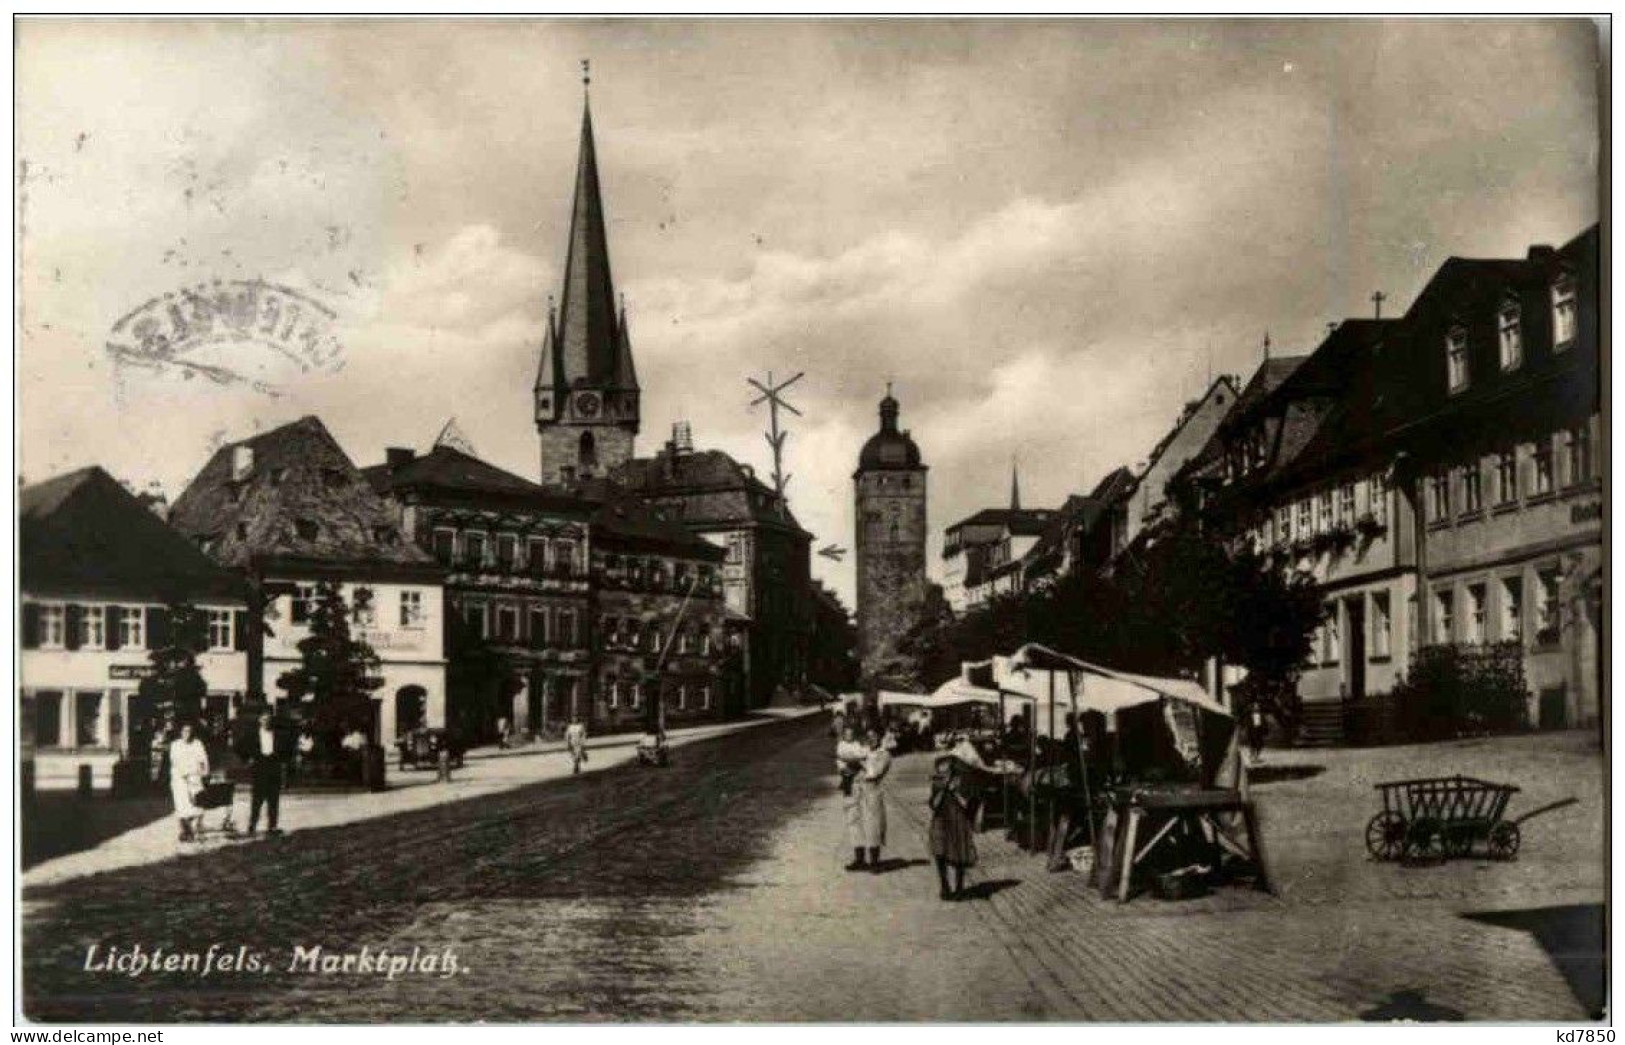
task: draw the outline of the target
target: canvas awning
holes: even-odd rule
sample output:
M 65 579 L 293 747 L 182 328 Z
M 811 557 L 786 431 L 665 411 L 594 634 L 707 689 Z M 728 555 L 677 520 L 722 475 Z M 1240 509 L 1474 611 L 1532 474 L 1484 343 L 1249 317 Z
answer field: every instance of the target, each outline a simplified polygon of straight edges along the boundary
M 908 706 L 934 709 L 971 704 L 981 704 L 998 705 L 1000 698 L 998 691 L 975 686 L 958 679 L 950 679 L 931 694 L 919 694 L 885 691 L 879 693 L 880 706 Z

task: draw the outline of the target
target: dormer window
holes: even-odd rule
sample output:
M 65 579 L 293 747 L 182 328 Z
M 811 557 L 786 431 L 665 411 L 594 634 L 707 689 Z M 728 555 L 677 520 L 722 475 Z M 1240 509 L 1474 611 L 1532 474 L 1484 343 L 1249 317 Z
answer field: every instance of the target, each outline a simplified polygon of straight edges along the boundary
M 1457 392 L 1467 388 L 1469 381 L 1469 371 L 1467 341 L 1467 333 L 1464 327 L 1458 325 L 1452 327 L 1446 336 L 1448 391 Z
M 1500 367 L 1504 372 L 1516 369 L 1522 362 L 1523 346 L 1521 323 L 1521 308 L 1517 301 L 1508 299 L 1502 306 L 1498 314 L 1498 338 Z
M 1575 339 L 1577 331 L 1577 302 L 1575 281 L 1572 274 L 1565 273 L 1553 283 L 1551 290 L 1553 325 L 1553 351 L 1562 351 Z

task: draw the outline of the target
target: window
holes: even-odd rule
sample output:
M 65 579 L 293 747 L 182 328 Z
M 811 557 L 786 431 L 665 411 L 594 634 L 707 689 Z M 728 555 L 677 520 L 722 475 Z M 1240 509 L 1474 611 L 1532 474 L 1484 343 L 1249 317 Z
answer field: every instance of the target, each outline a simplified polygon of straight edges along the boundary
M 1482 644 L 1485 640 L 1486 589 L 1483 584 L 1474 584 L 1467 587 L 1467 616 L 1465 641 L 1475 644 Z
M 502 604 L 497 607 L 496 614 L 496 636 L 499 641 L 510 643 L 517 641 L 518 637 L 519 615 L 516 607 L 508 604 Z
M 34 739 L 37 747 L 63 747 L 62 723 L 63 695 L 62 691 L 48 690 L 36 692 L 33 697 L 34 717 Z
M 418 591 L 401 591 L 399 604 L 400 612 L 400 627 L 422 627 L 424 623 L 424 613 L 422 593 Z
M 373 627 L 376 622 L 376 606 L 374 600 L 370 598 L 364 599 L 354 598 L 351 612 L 352 622 L 357 626 L 365 628 Z
M 676 688 L 676 706 L 677 710 L 686 710 L 688 701 L 688 687 L 686 683 L 680 683 Z
M 297 584 L 290 603 L 290 621 L 295 624 L 308 623 L 316 601 L 316 586 L 312 584 Z
M 1521 575 L 1503 579 L 1501 583 L 1501 638 L 1506 641 L 1521 641 L 1523 636 L 1523 587 Z
M 1449 477 L 1444 472 L 1429 477 L 1429 521 L 1440 522 L 1448 520 L 1450 516 Z
M 105 638 L 105 615 L 101 607 L 91 606 L 80 608 L 76 625 L 78 649 L 104 649 L 106 645 Z
M 505 571 L 511 571 L 516 564 L 518 543 L 516 535 L 502 534 L 496 538 L 496 558 L 498 566 Z
M 1384 658 L 1391 656 L 1391 613 L 1388 593 L 1373 593 L 1371 615 L 1371 638 L 1372 656 Z
M 629 684 L 630 692 L 630 705 L 633 710 L 639 709 L 642 705 L 642 684 L 638 682 L 633 682 Z
M 702 631 L 699 636 L 699 652 L 703 655 L 710 655 L 712 651 L 712 639 L 709 631 Z
M 1369 478 L 1369 510 L 1375 522 L 1382 525 L 1386 525 L 1387 495 L 1387 488 L 1385 476 L 1381 473 L 1376 473 Z
M 1498 315 L 1499 345 L 1499 357 L 1501 369 L 1506 372 L 1515 369 L 1522 363 L 1522 352 L 1521 309 L 1516 301 L 1509 301 L 1503 305 Z
M 1556 570 L 1542 570 L 1537 575 L 1536 638 L 1538 642 L 1549 643 L 1557 641 L 1559 629 L 1558 608 L 1558 582 Z
M 703 710 L 710 710 L 712 705 L 712 692 L 710 683 L 702 683 L 699 690 L 700 700 L 700 705 Z
M 433 556 L 443 565 L 449 566 L 453 564 L 455 555 L 455 531 L 450 529 L 435 529 L 432 538 Z
M 1482 509 L 1482 471 L 1477 461 L 1463 467 L 1461 475 L 1462 501 L 1462 509 L 1464 513 L 1476 513 Z
M 486 535 L 478 532 L 469 532 L 464 535 L 465 562 L 468 566 L 477 567 L 484 565 L 486 560 Z
M 661 651 L 663 643 L 663 638 L 661 630 L 658 626 L 651 626 L 646 630 L 647 646 L 648 650 L 653 653 L 657 653 Z
M 1554 283 L 1551 289 L 1553 324 L 1553 343 L 1554 351 L 1561 351 L 1576 338 L 1577 326 L 1577 307 L 1575 283 L 1571 275 L 1565 274 Z
M 733 534 L 728 537 L 726 562 L 731 563 L 741 563 L 745 561 L 746 553 L 746 540 L 743 534 Z
M 529 644 L 534 648 L 545 645 L 547 636 L 546 627 L 547 614 L 545 609 L 540 607 L 532 607 L 529 611 L 528 617 L 529 631 Z
M 487 637 L 486 606 L 481 602 L 468 602 L 463 605 L 463 615 L 466 622 L 477 636 L 483 639 Z
M 208 641 L 210 649 L 214 651 L 229 650 L 233 648 L 232 633 L 232 613 L 228 610 L 209 609 L 207 613 Z
M 1283 506 L 1277 509 L 1277 514 L 1276 528 L 1278 540 L 1283 544 L 1290 544 L 1292 539 L 1292 518 L 1290 506 Z
M 1339 489 L 1336 521 L 1338 526 L 1343 527 L 1352 526 L 1356 512 L 1356 497 L 1354 483 L 1345 483 Z
M 574 575 L 575 557 L 575 543 L 567 540 L 558 540 L 554 546 L 554 559 L 557 570 L 561 576 L 570 576 Z
M 565 610 L 558 613 L 557 620 L 558 627 L 556 635 L 559 645 L 569 648 L 574 648 L 577 640 L 576 629 L 576 618 L 574 612 Z
M 141 607 L 122 607 L 119 612 L 118 627 L 119 646 L 128 649 L 144 649 L 145 641 L 144 630 L 145 610 Z
M 100 691 L 79 691 L 75 693 L 74 708 L 74 733 L 76 745 L 81 748 L 102 746 L 102 724 L 105 702 L 105 694 Z
M 541 574 L 546 568 L 548 542 L 544 539 L 531 538 L 527 543 L 527 556 L 528 564 L 531 574 Z
M 1326 532 L 1330 530 L 1333 522 L 1332 515 L 1333 506 L 1332 495 L 1331 491 L 1325 491 L 1317 495 L 1315 505 L 1315 530 L 1317 534 Z
M 1589 425 L 1583 424 L 1567 432 L 1567 481 L 1569 485 L 1578 485 L 1591 479 L 1591 451 Z
M 1465 328 L 1456 325 L 1448 332 L 1446 339 L 1448 388 L 1452 393 L 1465 389 L 1469 381 L 1467 334 Z
M 1551 437 L 1545 437 L 1534 443 L 1532 455 L 1533 467 L 1531 496 L 1538 496 L 1551 493 L 1555 487 L 1554 474 L 1554 464 L 1553 441 Z
M 1297 515 L 1296 532 L 1300 539 L 1309 537 L 1313 534 L 1312 517 L 1312 506 L 1310 500 L 1306 499 L 1298 501 L 1296 515 Z
M 1434 595 L 1434 616 L 1435 632 L 1433 639 L 1435 643 L 1447 643 L 1453 641 L 1454 631 L 1454 617 L 1453 594 L 1450 590 L 1439 590 Z
M 1517 465 L 1515 451 L 1509 450 L 1498 455 L 1495 463 L 1496 477 L 1496 492 L 1497 504 L 1505 505 L 1515 502 L 1518 496 L 1517 481 Z

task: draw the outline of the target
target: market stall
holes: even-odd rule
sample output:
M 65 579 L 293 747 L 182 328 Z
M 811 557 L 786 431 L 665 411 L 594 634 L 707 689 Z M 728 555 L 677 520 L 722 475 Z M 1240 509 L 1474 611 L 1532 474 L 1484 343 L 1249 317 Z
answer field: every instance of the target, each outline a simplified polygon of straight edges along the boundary
M 1028 700 L 1030 734 L 1054 738 L 1070 714 L 1080 725 L 1068 735 L 1078 750 L 1067 753 L 1078 779 L 1064 781 L 1052 765 L 1042 774 L 1035 765 L 1027 787 L 1029 811 L 1045 793 L 1053 865 L 1069 841 L 1074 811 L 1080 811 L 1087 840 L 1095 846 L 1094 879 L 1104 894 L 1128 899 L 1136 879 L 1195 855 L 1217 868 L 1228 852 L 1256 867 L 1255 882 L 1268 890 L 1262 843 L 1252 805 L 1245 794 L 1233 715 L 1196 682 L 1116 671 L 1031 643 L 1004 657 L 965 666 L 963 674 L 1005 694 Z M 1085 719 L 1099 715 L 1104 734 L 1091 743 Z

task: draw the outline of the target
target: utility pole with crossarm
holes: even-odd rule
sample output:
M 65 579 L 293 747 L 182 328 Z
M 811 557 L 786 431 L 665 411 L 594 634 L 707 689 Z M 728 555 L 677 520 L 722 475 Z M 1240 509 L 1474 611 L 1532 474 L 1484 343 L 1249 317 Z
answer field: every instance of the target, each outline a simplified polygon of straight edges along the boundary
M 770 370 L 765 383 L 749 377 L 746 382 L 762 393 L 749 404 L 753 407 L 765 401 L 770 405 L 770 430 L 765 436 L 773 453 L 773 481 L 776 494 L 782 505 L 785 500 L 785 489 L 791 476 L 782 472 L 783 445 L 790 432 L 780 428 L 779 411 L 782 408 L 799 417 L 802 413 L 782 397 L 782 392 L 804 376 L 803 371 L 776 385 Z

